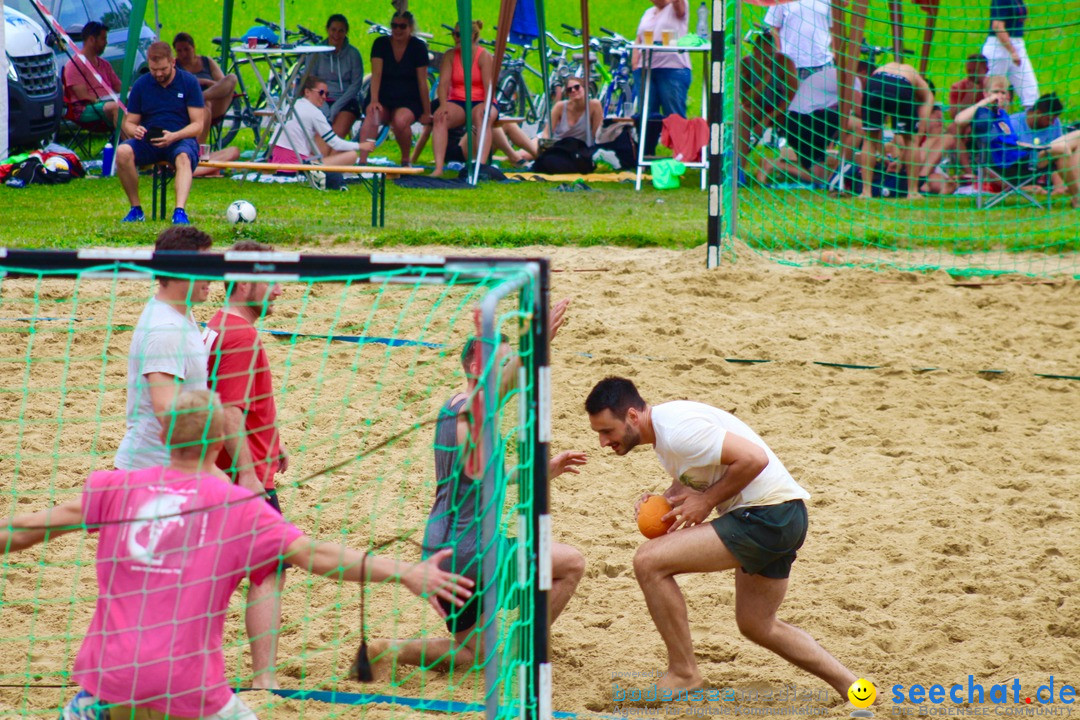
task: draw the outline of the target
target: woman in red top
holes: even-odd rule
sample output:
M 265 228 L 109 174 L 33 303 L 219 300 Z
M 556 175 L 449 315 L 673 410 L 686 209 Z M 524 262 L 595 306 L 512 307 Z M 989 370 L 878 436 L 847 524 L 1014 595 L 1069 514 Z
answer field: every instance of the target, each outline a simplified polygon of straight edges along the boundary
M 445 159 L 449 130 L 462 125 L 466 122 L 466 108 L 465 75 L 460 57 L 461 47 L 459 28 L 454 28 L 455 47 L 444 54 L 439 77 L 450 78 L 450 83 L 440 82 L 438 89 L 439 106 L 433 117 L 434 126 L 432 131 L 435 166 L 432 177 L 442 176 Z M 483 25 L 481 21 L 473 21 L 472 26 L 472 65 L 471 72 L 473 133 L 478 134 L 483 121 L 486 88 L 492 87 L 493 71 L 493 56 L 479 46 L 479 35 Z M 493 104 L 488 121 L 488 125 L 480 158 L 485 161 L 491 146 L 492 127 L 497 115 L 497 109 Z

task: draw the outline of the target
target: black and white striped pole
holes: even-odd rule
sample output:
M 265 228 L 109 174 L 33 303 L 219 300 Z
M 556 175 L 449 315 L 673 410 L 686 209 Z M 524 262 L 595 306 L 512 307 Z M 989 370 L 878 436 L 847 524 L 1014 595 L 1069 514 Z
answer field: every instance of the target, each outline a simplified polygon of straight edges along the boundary
M 725 77 L 725 50 L 726 0 L 713 0 L 710 62 L 708 118 L 710 131 L 709 152 L 708 183 L 707 268 L 717 267 L 720 261 L 721 237 L 723 230 L 723 214 L 724 140 L 724 104 L 723 85 Z

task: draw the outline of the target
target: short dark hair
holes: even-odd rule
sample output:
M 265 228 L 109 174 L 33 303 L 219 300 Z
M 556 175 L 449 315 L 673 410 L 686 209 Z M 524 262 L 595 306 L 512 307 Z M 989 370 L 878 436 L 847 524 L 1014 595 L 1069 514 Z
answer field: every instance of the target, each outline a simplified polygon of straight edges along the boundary
M 1038 112 L 1043 115 L 1057 116 L 1063 113 L 1064 107 L 1062 102 L 1055 92 L 1050 92 L 1039 97 L 1032 107 L 1033 110 Z
M 336 13 L 329 16 L 326 25 L 327 31 L 332 23 L 339 22 L 344 24 L 346 32 L 350 31 L 349 30 L 349 24 L 347 19 L 344 15 L 339 13 Z
M 972 53 L 967 56 L 967 62 L 977 62 L 985 64 L 989 64 L 986 57 L 980 53 Z
M 590 416 L 599 414 L 605 410 L 609 410 L 620 420 L 624 420 L 629 409 L 644 410 L 647 404 L 639 393 L 633 382 L 625 378 L 614 376 L 610 376 L 597 383 L 589 394 L 585 402 L 585 409 Z
M 180 32 L 175 35 L 172 44 L 175 49 L 177 44 L 182 42 L 189 44 L 193 47 L 195 46 L 195 42 L 193 36 L 186 32 Z
M 154 247 L 155 251 L 201 251 L 208 250 L 212 245 L 212 238 L 206 233 L 190 225 L 174 225 L 164 230 L 157 236 Z
M 461 360 L 463 368 L 467 369 L 475 360 L 475 356 L 481 345 L 482 339 L 472 335 L 466 342 L 461 353 Z M 507 335 L 500 333 L 499 339 L 501 344 L 509 344 L 509 339 Z
M 91 20 L 84 25 L 81 33 L 84 40 L 88 38 L 99 36 L 102 32 L 107 32 L 107 26 L 100 22 Z

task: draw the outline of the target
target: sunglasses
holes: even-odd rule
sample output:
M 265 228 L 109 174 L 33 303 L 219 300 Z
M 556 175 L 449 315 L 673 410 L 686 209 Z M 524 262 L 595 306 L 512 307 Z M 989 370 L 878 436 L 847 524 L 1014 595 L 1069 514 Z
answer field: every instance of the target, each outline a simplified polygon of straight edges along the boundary
M 399 23 L 395 22 L 391 24 L 391 28 L 399 30 L 404 30 L 409 27 L 408 23 Z
M 316 94 L 321 97 L 327 97 L 328 95 L 328 90 L 324 89 L 316 90 Z
M 453 37 L 460 37 L 460 32 L 458 31 L 452 31 L 452 33 L 451 33 Z
M 582 89 L 582 85 L 573 85 L 571 86 L 567 86 L 567 92 L 573 92 L 578 91 Z

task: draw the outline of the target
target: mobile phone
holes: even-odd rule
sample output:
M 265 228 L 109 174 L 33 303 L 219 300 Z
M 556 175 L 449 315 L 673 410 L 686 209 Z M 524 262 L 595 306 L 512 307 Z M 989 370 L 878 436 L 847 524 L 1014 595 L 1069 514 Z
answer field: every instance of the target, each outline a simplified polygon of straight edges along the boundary
M 163 137 L 165 131 L 163 128 L 155 127 L 147 128 L 147 130 L 144 139 L 150 141 Z

